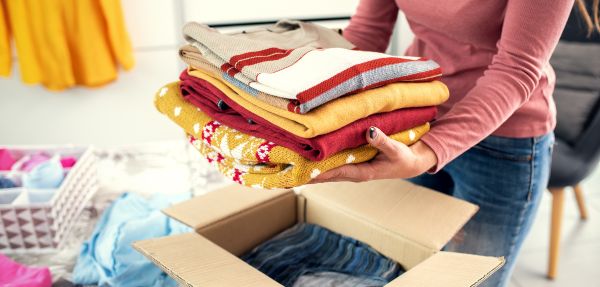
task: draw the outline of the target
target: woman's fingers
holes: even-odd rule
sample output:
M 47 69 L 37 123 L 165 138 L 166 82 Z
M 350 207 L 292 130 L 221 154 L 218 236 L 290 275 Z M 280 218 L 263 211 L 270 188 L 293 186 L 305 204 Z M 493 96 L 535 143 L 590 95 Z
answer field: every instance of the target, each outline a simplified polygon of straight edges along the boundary
M 376 127 L 372 127 L 367 130 L 366 137 L 369 144 L 379 150 L 379 154 L 374 158 L 368 162 L 345 165 L 328 171 L 321 174 L 309 183 L 315 183 L 335 181 L 351 181 L 356 182 L 367 181 L 375 179 L 400 177 L 401 178 L 412 177 L 423 172 L 417 169 L 417 158 L 411 149 L 403 143 L 393 140 Z
M 366 134 L 366 137 L 369 144 L 377 149 L 391 159 L 395 159 L 399 157 L 403 151 L 407 146 L 397 141 L 393 140 L 376 127 L 370 127 Z
M 362 163 L 358 164 L 351 164 L 342 166 L 328 171 L 321 174 L 311 181 L 311 183 L 327 182 L 332 181 L 367 181 L 373 179 L 372 173 L 372 169 L 369 163 Z

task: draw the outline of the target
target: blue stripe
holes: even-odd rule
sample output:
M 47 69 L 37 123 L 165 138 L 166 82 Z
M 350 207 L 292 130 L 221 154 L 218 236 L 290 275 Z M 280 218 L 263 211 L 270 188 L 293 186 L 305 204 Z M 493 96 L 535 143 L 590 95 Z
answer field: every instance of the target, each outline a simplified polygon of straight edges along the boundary
M 253 96 L 257 96 L 259 92 L 259 91 L 247 85 L 235 78 L 230 76 L 226 73 L 222 72 L 222 78 L 226 81 L 243 90 L 247 93 Z

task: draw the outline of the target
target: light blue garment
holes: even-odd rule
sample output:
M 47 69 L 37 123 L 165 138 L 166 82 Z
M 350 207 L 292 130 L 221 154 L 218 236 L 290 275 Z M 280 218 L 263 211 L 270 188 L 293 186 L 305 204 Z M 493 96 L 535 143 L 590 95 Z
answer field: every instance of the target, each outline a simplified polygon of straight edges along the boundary
M 58 188 L 62 182 L 64 178 L 64 173 L 62 165 L 60 162 L 60 156 L 55 156 L 50 159 L 36 166 L 28 172 L 23 174 L 22 179 L 23 187 L 29 188 L 42 189 L 49 189 Z
M 454 160 L 436 174 L 425 174 L 410 180 L 413 182 L 473 203 L 481 208 L 463 228 L 464 238 L 449 242 L 445 250 L 491 256 L 505 256 L 506 264 L 483 283 L 480 287 L 502 287 L 507 285 L 521 247 L 529 231 L 540 202 L 541 197 L 547 185 L 550 171 L 552 148 L 555 136 L 551 133 L 543 136 L 532 138 L 512 138 L 489 136 Z
M 131 245 L 134 241 L 164 236 L 186 232 L 190 232 L 191 228 L 173 220 L 161 213 L 160 209 L 166 207 L 171 204 L 189 198 L 189 194 L 170 196 L 159 195 L 147 200 L 138 195 L 130 193 L 124 193 L 105 211 L 99 220 L 89 240 L 84 243 L 73 273 L 73 282 L 77 284 L 107 286 L 177 286 L 177 283 L 142 255 L 133 249 Z

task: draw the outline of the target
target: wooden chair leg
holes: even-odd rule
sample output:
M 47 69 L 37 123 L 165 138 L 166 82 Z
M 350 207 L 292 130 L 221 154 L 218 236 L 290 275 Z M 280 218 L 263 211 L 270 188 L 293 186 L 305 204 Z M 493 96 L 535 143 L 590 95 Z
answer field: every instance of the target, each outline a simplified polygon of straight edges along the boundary
M 557 188 L 550 190 L 553 197 L 552 202 L 552 213 L 551 220 L 550 237 L 549 260 L 547 275 L 548 279 L 553 279 L 556 277 L 559 254 L 560 244 L 561 227 L 563 211 L 564 199 L 564 188 Z
M 583 192 L 580 185 L 579 184 L 573 187 L 575 195 L 576 200 L 580 214 L 580 218 L 585 221 L 588 217 L 588 215 L 585 203 Z

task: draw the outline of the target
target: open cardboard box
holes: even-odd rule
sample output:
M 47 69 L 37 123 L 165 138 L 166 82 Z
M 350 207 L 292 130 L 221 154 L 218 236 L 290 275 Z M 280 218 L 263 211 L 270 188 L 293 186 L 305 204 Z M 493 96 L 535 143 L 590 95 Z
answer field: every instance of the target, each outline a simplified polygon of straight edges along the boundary
M 478 285 L 504 264 L 503 258 L 490 257 L 441 251 L 442 248 L 479 208 L 475 205 L 401 180 L 380 180 L 363 183 L 330 183 L 306 186 L 301 191 L 283 190 L 256 190 L 236 185 L 223 188 L 167 208 L 163 211 L 169 216 L 193 228 L 196 232 L 135 242 L 134 247 L 180 283 L 187 286 L 282 286 L 275 281 L 238 258 L 259 244 L 299 222 L 318 224 L 330 230 L 359 240 L 369 245 L 384 255 L 400 263 L 407 271 L 385 286 L 430 286 L 461 287 Z

